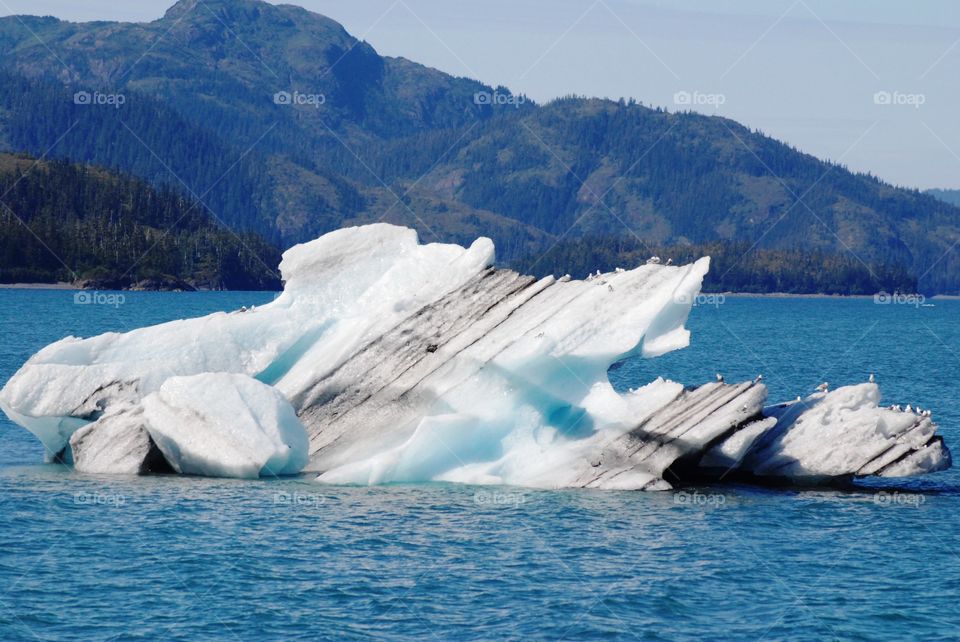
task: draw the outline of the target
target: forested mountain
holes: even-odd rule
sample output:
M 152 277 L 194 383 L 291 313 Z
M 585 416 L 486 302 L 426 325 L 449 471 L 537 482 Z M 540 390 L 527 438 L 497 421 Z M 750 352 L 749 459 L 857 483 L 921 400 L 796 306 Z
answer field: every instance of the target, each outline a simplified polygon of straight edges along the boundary
M 960 190 L 942 189 L 930 189 L 925 191 L 925 193 L 945 202 L 955 205 L 960 206 Z
M 168 188 L 155 189 L 140 179 L 117 175 L 106 170 L 59 161 L 39 162 L 22 155 L 0 154 L 0 283 L 62 281 L 99 288 L 142 288 L 277 289 L 281 283 L 274 269 L 279 260 L 279 251 L 251 233 L 235 234 L 219 224 L 202 205 Z
M 67 23 L 52 18 L 14 17 L 0 19 L 0 141 L 6 148 L 100 164 L 188 192 L 235 229 L 254 231 L 284 246 L 340 226 L 384 219 L 418 228 L 423 239 L 465 242 L 482 233 L 495 239 L 501 262 L 519 264 L 550 250 L 557 271 L 575 271 L 557 248 L 578 247 L 578 261 L 602 260 L 607 243 L 626 239 L 652 251 L 675 246 L 678 253 L 715 244 L 757 252 L 756 265 L 803 255 L 867 272 L 875 290 L 890 288 L 887 279 L 909 271 L 925 292 L 960 292 L 960 257 L 950 249 L 960 240 L 960 209 L 917 191 L 900 189 L 821 161 L 727 119 L 653 109 L 636 103 L 570 97 L 543 105 L 469 79 L 453 77 L 400 58 L 382 57 L 330 19 L 293 6 L 250 0 L 181 0 L 159 20 L 148 23 Z M 816 291 L 833 288 L 822 280 L 810 286 Z

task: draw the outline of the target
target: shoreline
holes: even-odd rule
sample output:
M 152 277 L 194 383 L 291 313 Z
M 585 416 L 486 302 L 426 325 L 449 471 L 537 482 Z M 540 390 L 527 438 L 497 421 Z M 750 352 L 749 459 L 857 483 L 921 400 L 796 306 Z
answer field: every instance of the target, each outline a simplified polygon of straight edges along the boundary
M 769 293 L 733 292 L 701 292 L 704 296 L 717 295 L 735 298 L 782 298 L 805 299 L 873 299 L 875 294 L 834 294 L 812 293 L 783 293 L 777 292 Z M 71 283 L 63 282 L 56 283 L 0 283 L 0 290 L 35 290 L 88 291 Z M 960 295 L 950 295 L 938 294 L 926 297 L 925 300 L 960 300 Z M 159 291 L 174 292 L 173 290 L 140 290 L 124 289 L 122 290 L 101 290 L 108 291 L 128 292 L 135 291 Z M 253 290 L 250 292 L 277 292 L 272 290 Z M 210 292 L 215 290 L 196 290 Z
M 65 282 L 60 282 L 56 283 L 0 283 L 0 289 L 17 289 L 40 290 L 80 290 L 75 285 Z

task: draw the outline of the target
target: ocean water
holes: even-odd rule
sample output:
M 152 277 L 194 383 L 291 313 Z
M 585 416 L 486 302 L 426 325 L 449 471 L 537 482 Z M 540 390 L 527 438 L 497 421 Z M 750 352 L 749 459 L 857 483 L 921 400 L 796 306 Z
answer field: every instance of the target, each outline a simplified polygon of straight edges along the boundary
M 871 481 L 844 488 L 773 490 L 742 486 L 687 488 L 673 492 L 543 491 L 434 484 L 357 488 L 320 487 L 306 478 L 257 482 L 166 477 L 116 478 L 81 475 L 61 466 L 42 464 L 42 448 L 29 434 L 2 418 L 0 425 L 0 640 L 218 639 L 547 640 L 843 640 L 958 639 L 960 632 L 960 478 L 954 470 L 910 481 Z M 709 381 L 719 370 L 731 381 L 763 374 L 773 401 L 792 399 L 825 380 L 837 385 L 862 381 L 874 372 L 888 401 L 932 407 L 946 441 L 960 449 L 960 301 L 934 301 L 932 307 L 843 299 L 704 298 L 691 315 L 692 347 L 657 359 L 615 365 L 610 376 L 621 389 L 640 385 L 661 374 L 691 384 Z M 68 334 L 84 336 L 270 301 L 265 293 L 128 293 L 77 306 L 72 292 L 1 290 L 0 300 L 0 382 L 41 346 Z

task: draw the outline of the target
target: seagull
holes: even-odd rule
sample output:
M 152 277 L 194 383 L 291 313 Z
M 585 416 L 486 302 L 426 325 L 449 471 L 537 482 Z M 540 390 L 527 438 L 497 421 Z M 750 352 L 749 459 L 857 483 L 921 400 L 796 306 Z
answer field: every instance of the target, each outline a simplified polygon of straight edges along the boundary
M 571 280 L 571 276 L 570 274 L 566 274 L 560 278 L 560 282 L 568 282 Z
M 796 402 L 800 402 L 801 401 L 801 397 L 802 396 L 798 395 L 795 400 Z
M 615 270 L 616 273 L 624 273 L 626 270 L 620 267 L 617 267 Z
M 827 392 L 829 387 L 829 386 L 828 382 L 823 382 L 816 387 L 817 392 Z
M 905 409 L 905 413 L 906 412 L 910 413 L 914 411 L 913 410 L 912 406 L 909 404 L 908 404 Z
M 925 410 L 922 416 L 929 417 L 932 415 L 932 411 L 930 410 Z
M 868 381 L 870 383 L 875 383 L 875 376 L 872 372 L 869 376 Z
M 902 412 L 902 408 L 899 404 L 895 404 L 897 405 L 894 405 L 893 409 L 898 412 Z
M 672 265 L 673 261 L 672 259 L 668 259 L 666 263 L 667 266 Z
M 764 375 L 760 374 L 755 378 L 755 381 L 753 382 L 758 384 L 763 381 L 763 376 Z
M 652 256 L 647 260 L 647 264 L 659 264 L 662 262 L 661 261 L 660 257 L 656 256 Z
M 716 373 L 716 381 L 719 383 L 724 383 L 724 377 L 722 374 L 718 373 Z
M 248 311 L 246 307 L 247 306 L 241 306 L 240 310 L 238 311 L 242 312 L 246 312 Z

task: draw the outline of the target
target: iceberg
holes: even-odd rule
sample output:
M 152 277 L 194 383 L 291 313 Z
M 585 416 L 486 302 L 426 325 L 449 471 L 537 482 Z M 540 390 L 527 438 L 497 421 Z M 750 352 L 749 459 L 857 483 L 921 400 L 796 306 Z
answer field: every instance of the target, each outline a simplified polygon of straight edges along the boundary
M 694 388 L 660 378 L 624 395 L 614 390 L 606 374 L 612 364 L 633 356 L 654 357 L 689 345 L 685 324 L 710 263 L 707 257 L 684 267 L 653 263 L 579 280 L 531 277 L 495 267 L 493 242 L 481 237 L 470 246 L 419 243 L 415 230 L 384 224 L 338 230 L 287 251 L 280 266 L 285 290 L 269 305 L 84 339 L 69 337 L 46 347 L 29 359 L 0 392 L 0 409 L 43 442 L 49 459 L 68 462 L 85 472 L 149 472 L 164 469 L 187 474 L 244 477 L 313 473 L 321 483 L 348 484 L 435 481 L 556 488 L 668 489 L 694 478 L 821 481 L 863 475 L 915 475 L 948 468 L 951 455 L 928 417 L 878 407 L 879 389 L 873 384 L 843 388 L 788 405 L 767 406 L 767 388 L 759 381 L 731 384 L 713 382 Z

